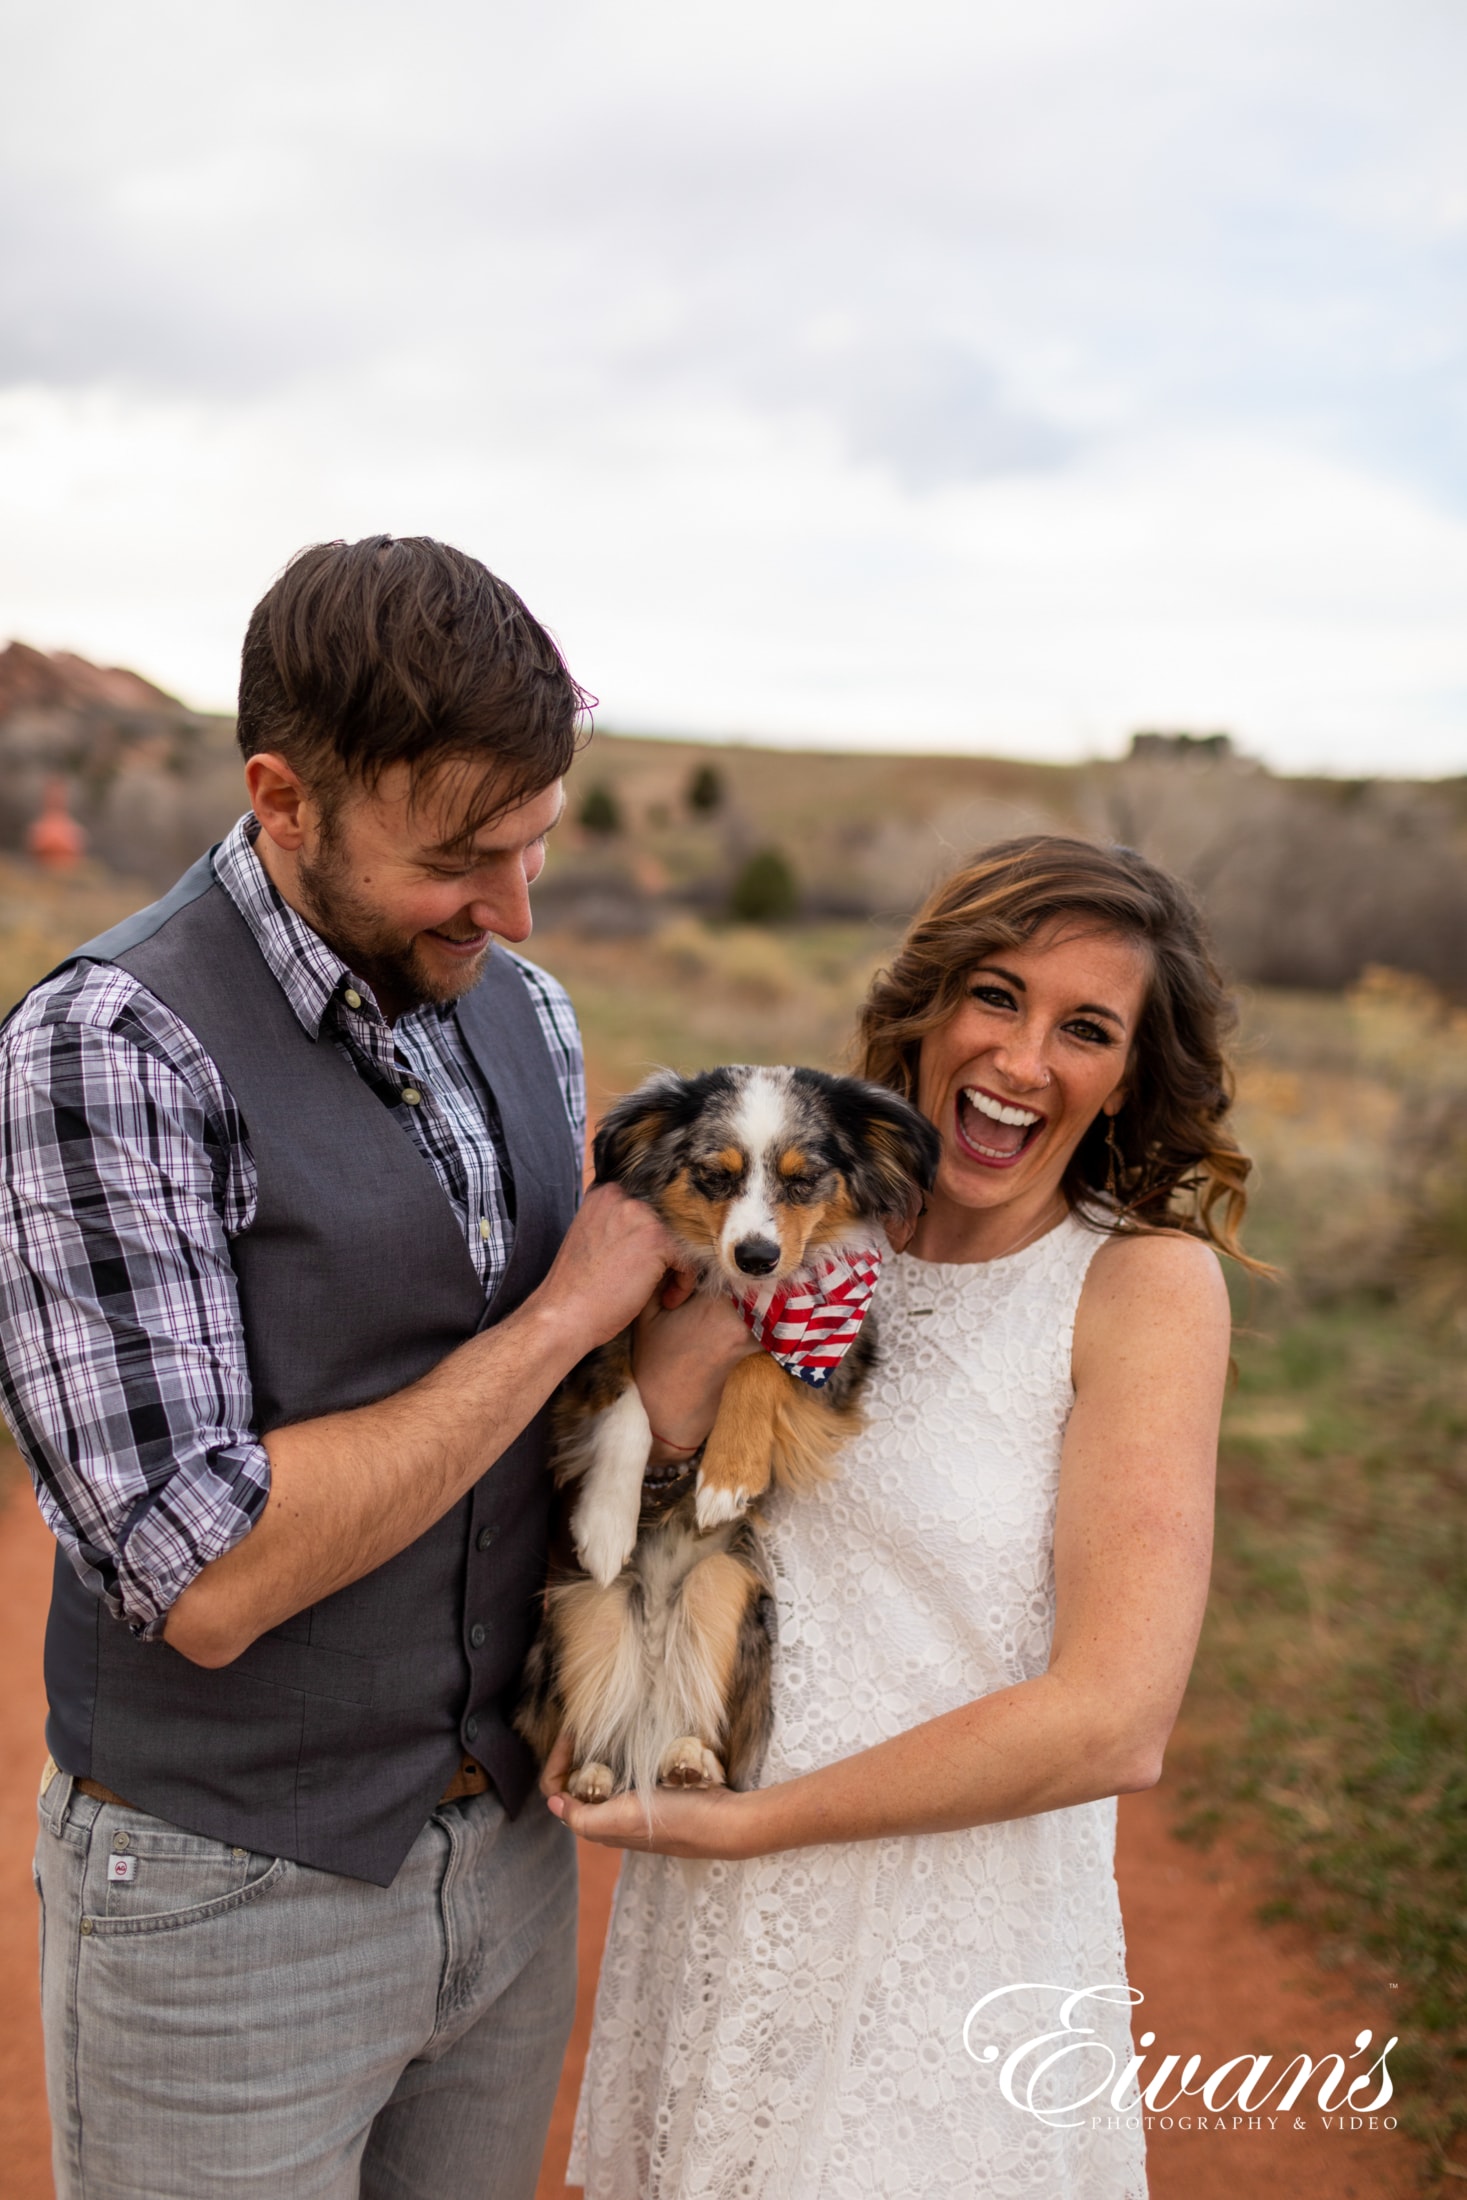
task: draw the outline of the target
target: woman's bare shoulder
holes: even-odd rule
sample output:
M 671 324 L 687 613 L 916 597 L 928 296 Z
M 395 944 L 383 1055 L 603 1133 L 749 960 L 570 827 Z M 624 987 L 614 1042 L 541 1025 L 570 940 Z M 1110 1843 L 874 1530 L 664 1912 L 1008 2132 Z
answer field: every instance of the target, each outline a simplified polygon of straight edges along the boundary
M 1208 1242 L 1180 1230 L 1117 1230 L 1096 1252 L 1087 1274 L 1077 1319 L 1077 1343 L 1083 1332 L 1102 1335 L 1116 1323 L 1160 1322 L 1168 1327 L 1229 1326 L 1230 1314 L 1226 1283 L 1218 1254 Z

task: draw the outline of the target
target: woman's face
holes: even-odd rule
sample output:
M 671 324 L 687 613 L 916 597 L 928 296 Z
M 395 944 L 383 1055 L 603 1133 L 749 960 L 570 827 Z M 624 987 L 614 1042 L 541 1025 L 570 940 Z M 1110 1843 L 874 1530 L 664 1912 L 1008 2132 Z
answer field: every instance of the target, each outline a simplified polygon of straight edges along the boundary
M 943 1151 L 933 1203 L 987 1210 L 1019 1202 L 1038 1211 L 1052 1197 L 1083 1134 L 1101 1110 L 1114 1114 L 1123 1103 L 1132 1043 L 1143 1006 L 1150 964 L 1143 944 L 1123 934 L 1097 928 L 1082 918 L 1055 918 L 1023 947 L 1000 950 L 969 972 L 965 1002 L 948 1023 L 924 1039 L 920 1056 L 918 1104 L 943 1134 Z

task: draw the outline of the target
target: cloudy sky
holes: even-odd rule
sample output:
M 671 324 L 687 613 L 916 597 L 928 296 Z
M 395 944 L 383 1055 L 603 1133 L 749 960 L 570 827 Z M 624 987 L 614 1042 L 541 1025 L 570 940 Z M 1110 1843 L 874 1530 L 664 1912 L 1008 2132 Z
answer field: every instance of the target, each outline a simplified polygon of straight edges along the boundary
M 1088 0 L 777 0 L 557 0 L 549 7 L 489 0 L 223 0 L 63 0 L 0 31 L 9 96 L 0 157 L 0 632 L 133 665 L 199 704 L 227 708 L 247 610 L 291 550 L 321 536 L 432 532 L 476 551 L 522 589 L 617 727 L 1067 756 L 1116 750 L 1136 726 L 1226 727 L 1280 767 L 1467 771 L 1467 13 L 1457 0 Z

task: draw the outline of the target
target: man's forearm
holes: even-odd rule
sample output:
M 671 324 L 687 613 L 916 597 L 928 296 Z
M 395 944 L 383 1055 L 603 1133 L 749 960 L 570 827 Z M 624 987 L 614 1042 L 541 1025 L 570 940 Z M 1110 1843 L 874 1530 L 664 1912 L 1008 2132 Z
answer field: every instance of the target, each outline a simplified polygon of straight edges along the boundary
M 371 1406 L 291 1425 L 266 1437 L 272 1485 L 261 1519 L 242 1541 L 206 1567 L 173 1604 L 163 1638 L 193 1662 L 213 1668 L 227 1664 L 270 1628 L 382 1565 L 439 1520 L 523 1430 L 590 1342 L 561 1307 L 537 1293 L 518 1313 L 458 1348 L 420 1381 Z

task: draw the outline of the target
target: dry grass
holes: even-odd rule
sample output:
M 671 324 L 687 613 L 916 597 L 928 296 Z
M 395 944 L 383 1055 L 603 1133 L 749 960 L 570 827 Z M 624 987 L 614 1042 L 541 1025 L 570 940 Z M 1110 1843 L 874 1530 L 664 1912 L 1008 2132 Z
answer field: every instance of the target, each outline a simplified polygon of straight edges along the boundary
M 65 876 L 51 876 L 19 858 L 0 856 L 0 1016 L 58 961 L 78 945 L 117 922 L 149 898 L 147 890 L 134 881 L 123 880 L 90 863 Z
M 1241 1115 L 1244 1142 L 1260 1156 L 1256 1244 L 1285 1265 L 1280 1285 L 1240 1294 L 1239 1382 L 1224 1419 L 1216 1573 L 1204 1637 L 1173 1757 L 1186 1771 L 1191 1833 L 1202 1840 L 1225 1822 L 1264 1844 L 1277 1881 L 1272 1913 L 1306 1921 L 1329 1959 L 1398 1982 L 1402 2119 L 1432 2146 L 1434 2163 L 1459 2168 L 1467 2120 L 1467 1282 L 1459 1224 L 1467 1175 L 1461 1125 L 1467 1090 L 1467 1019 L 1417 983 L 1377 972 L 1346 1001 L 1273 995 L 1252 1003 Z
M 586 1043 L 593 1111 L 660 1065 L 686 1072 L 727 1060 L 769 1063 L 793 1060 L 840 1068 L 856 1010 L 874 970 L 890 950 L 893 937 L 881 927 L 854 923 L 810 926 L 779 933 L 678 917 L 645 940 L 596 941 L 575 933 L 536 935 L 531 952 L 568 986 L 576 1003 Z

